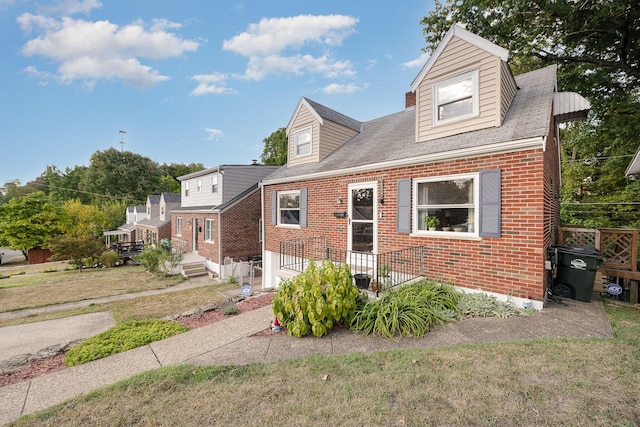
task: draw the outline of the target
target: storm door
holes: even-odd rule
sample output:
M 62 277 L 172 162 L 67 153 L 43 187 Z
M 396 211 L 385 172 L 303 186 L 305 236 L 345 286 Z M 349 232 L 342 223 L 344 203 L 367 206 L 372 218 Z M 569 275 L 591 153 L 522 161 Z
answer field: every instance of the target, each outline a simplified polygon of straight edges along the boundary
M 368 253 L 375 253 L 377 249 L 377 223 L 376 219 L 377 211 L 377 183 L 361 183 L 349 185 L 348 240 L 348 250 L 355 252 Z

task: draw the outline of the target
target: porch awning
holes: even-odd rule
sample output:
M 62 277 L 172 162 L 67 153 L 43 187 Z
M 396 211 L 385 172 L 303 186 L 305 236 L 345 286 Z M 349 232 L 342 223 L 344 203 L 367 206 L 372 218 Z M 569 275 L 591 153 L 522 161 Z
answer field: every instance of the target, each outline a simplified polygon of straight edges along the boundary
M 576 120 L 585 120 L 591 107 L 589 101 L 580 95 L 574 92 L 556 92 L 554 95 L 554 113 L 557 124 Z
M 129 231 L 119 230 L 114 230 L 112 231 L 107 231 L 103 232 L 103 235 L 106 236 L 114 236 L 127 235 L 131 233 Z

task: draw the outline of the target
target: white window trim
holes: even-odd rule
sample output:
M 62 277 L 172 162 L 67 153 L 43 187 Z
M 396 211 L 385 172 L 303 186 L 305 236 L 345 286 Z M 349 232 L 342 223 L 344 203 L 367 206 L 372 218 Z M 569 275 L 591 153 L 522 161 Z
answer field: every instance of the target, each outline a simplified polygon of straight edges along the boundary
M 183 221 L 182 217 L 177 217 L 176 220 L 176 236 L 182 236 L 182 231 Z
M 301 228 L 300 224 L 281 224 L 280 203 L 280 195 L 293 194 L 300 196 L 300 190 L 289 190 L 287 191 L 283 191 L 277 192 L 277 207 L 276 211 L 277 219 L 277 227 L 299 229 Z M 300 205 L 297 209 L 300 210 Z
M 445 125 L 451 123 L 470 118 L 477 117 L 479 114 L 479 73 L 478 68 L 461 74 L 438 81 L 432 84 L 432 120 L 433 126 Z M 472 112 L 464 115 L 447 119 L 441 120 L 438 119 L 438 109 L 439 105 L 438 94 L 438 88 L 455 84 L 468 79 L 470 76 L 472 80 L 473 95 L 472 93 Z
M 211 218 L 209 218 L 204 220 L 204 241 L 208 243 L 214 243 L 215 239 L 215 220 Z M 210 240 L 207 235 L 207 224 L 211 224 L 210 231 L 211 236 Z
M 479 173 L 472 173 L 468 174 L 462 174 L 413 179 L 412 198 L 412 231 L 409 236 L 418 237 L 432 237 L 469 240 L 480 240 L 478 223 L 480 206 L 479 201 Z M 435 182 L 456 180 L 457 179 L 473 179 L 474 186 L 473 190 L 474 194 L 474 217 L 472 220 L 475 225 L 473 232 L 458 232 L 437 230 L 439 231 L 420 230 L 418 223 L 418 196 L 418 185 L 427 182 Z
M 190 184 L 189 181 L 186 181 L 185 184 L 185 197 L 189 197 Z
M 298 158 L 310 156 L 313 154 L 313 135 L 312 126 L 310 126 L 299 130 L 294 133 L 294 158 Z M 310 137 L 309 144 L 309 152 L 304 154 L 298 154 L 298 137 L 302 134 L 308 132 Z
M 197 192 L 200 193 L 201 193 L 202 189 L 202 181 L 203 180 L 199 179 L 197 181 Z

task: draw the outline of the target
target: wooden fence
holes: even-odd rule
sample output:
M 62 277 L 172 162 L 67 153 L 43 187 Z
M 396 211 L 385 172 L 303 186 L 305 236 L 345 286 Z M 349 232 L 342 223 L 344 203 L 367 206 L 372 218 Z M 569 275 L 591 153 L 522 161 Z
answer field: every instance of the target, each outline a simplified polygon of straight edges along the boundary
M 603 261 L 598 271 L 606 276 L 626 279 L 630 279 L 630 302 L 634 304 L 638 302 L 638 282 L 640 278 L 640 273 L 637 268 L 638 240 L 638 229 L 607 228 L 597 229 L 591 229 L 575 227 L 559 227 L 558 245 L 571 246 L 585 246 L 597 248 L 603 257 Z

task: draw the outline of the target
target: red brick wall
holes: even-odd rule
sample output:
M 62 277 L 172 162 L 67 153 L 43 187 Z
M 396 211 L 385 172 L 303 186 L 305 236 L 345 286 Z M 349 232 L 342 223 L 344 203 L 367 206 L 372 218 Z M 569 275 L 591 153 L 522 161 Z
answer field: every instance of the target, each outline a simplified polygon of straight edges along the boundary
M 382 253 L 407 247 L 421 245 L 427 247 L 426 277 L 451 281 L 458 286 L 520 297 L 528 296 L 537 300 L 543 300 L 545 236 L 548 241 L 550 231 L 545 232 L 545 169 L 543 165 L 545 154 L 543 149 L 473 158 L 451 162 L 441 162 L 317 180 L 266 186 L 264 190 L 266 251 L 279 252 L 279 241 L 307 237 L 327 236 L 332 247 L 347 248 L 347 219 L 334 218 L 333 211 L 347 211 L 348 185 L 357 182 L 378 181 L 378 198 L 384 198 L 384 204 L 378 206 L 378 213 L 383 212 L 383 218 L 378 217 L 378 252 Z M 502 174 L 502 238 L 483 238 L 479 241 L 450 238 L 412 236 L 396 233 L 397 180 L 404 178 L 423 178 L 476 172 L 500 167 Z M 270 191 L 298 190 L 302 188 L 308 189 L 308 227 L 300 230 L 270 225 Z M 343 200 L 342 204 L 337 203 L 338 198 Z
M 260 196 L 260 191 L 256 190 L 252 194 L 230 207 L 221 214 L 215 213 L 204 214 L 200 213 L 172 213 L 172 240 L 175 247 L 184 246 L 184 251 L 193 252 L 193 220 L 197 219 L 199 229 L 197 235 L 198 254 L 213 262 L 221 264 L 225 257 L 231 257 L 236 261 L 245 260 L 252 256 L 261 255 L 261 245 L 258 241 L 259 235 L 259 229 L 258 225 L 261 213 Z M 214 243 L 205 241 L 205 219 L 214 219 Z M 182 217 L 182 236 L 175 236 L 177 217 Z
M 252 256 L 256 256 L 261 254 L 261 245 L 259 241 L 259 221 L 261 216 L 260 191 L 256 190 L 255 192 L 228 209 L 222 215 L 222 221 L 223 233 L 222 238 L 223 256 L 227 257 L 232 257 L 235 261 L 246 260 Z

